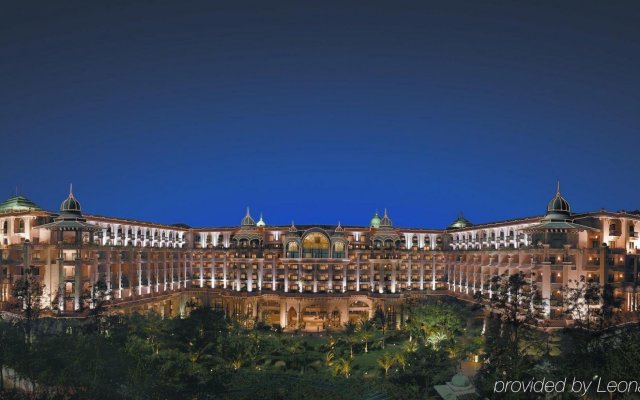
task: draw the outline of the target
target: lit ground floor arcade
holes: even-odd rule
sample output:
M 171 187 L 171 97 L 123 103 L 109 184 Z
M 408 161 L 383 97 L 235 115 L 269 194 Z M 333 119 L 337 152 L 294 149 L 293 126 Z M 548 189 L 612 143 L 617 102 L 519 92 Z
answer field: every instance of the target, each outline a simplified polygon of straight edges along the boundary
M 267 325 L 281 327 L 286 331 L 300 330 L 306 332 L 323 332 L 329 330 L 340 330 L 346 323 L 372 318 L 377 310 L 383 310 L 389 327 L 400 326 L 402 319 L 406 317 L 404 311 L 404 304 L 412 296 L 400 295 L 332 294 L 323 295 L 315 294 L 279 294 L 241 293 L 223 290 L 197 289 L 187 290 L 160 298 L 118 304 L 112 311 L 127 313 L 140 313 L 155 312 L 165 317 L 186 316 L 194 306 L 207 306 L 222 311 L 229 317 L 249 326 L 259 322 Z

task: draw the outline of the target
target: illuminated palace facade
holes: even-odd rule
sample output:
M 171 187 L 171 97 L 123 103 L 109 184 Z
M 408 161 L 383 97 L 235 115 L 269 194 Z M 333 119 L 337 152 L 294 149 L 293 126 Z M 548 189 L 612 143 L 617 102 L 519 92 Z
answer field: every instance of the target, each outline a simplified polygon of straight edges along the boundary
M 366 226 L 310 225 L 273 226 L 266 224 L 262 217 L 256 222 L 248 210 L 238 227 L 193 228 L 185 225 L 166 225 L 93 215 L 83 215 L 79 201 L 70 193 L 57 212 L 45 211 L 23 196 L 16 196 L 0 204 L 0 248 L 2 252 L 0 274 L 0 305 L 6 308 L 11 301 L 11 286 L 27 272 L 44 283 L 43 306 L 56 315 L 74 315 L 94 305 L 92 298 L 99 287 L 106 289 L 117 308 L 143 310 L 154 309 L 165 315 L 184 312 L 184 307 L 164 300 L 175 294 L 186 294 L 229 312 L 238 312 L 284 327 L 318 330 L 333 326 L 338 327 L 353 318 L 372 315 L 376 307 L 382 306 L 395 313 L 394 307 L 406 298 L 447 293 L 470 300 L 475 292 L 491 291 L 490 278 L 499 274 L 521 272 L 537 283 L 543 298 L 548 300 L 546 314 L 552 320 L 562 319 L 562 287 L 581 277 L 612 285 L 615 296 L 622 300 L 622 311 L 635 311 L 637 307 L 638 254 L 640 223 L 640 213 L 600 211 L 574 214 L 559 190 L 548 204 L 545 215 L 474 225 L 461 216 L 445 229 L 400 228 L 394 226 L 386 210 L 381 217 L 376 213 Z

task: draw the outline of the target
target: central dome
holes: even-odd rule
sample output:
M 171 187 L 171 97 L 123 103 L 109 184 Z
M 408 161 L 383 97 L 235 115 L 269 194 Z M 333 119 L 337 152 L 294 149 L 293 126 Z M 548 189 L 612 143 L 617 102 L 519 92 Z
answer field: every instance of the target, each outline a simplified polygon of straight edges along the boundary
M 448 229 L 457 229 L 469 227 L 473 225 L 469 220 L 465 219 L 463 214 L 461 211 L 457 219 L 452 222 L 447 228 Z
M 72 186 L 70 188 L 69 196 L 61 203 L 60 210 L 61 213 L 74 214 L 81 214 L 81 206 L 78 200 L 74 196 L 72 192 Z
M 571 210 L 569 202 L 561 195 L 560 190 L 560 185 L 558 181 L 557 191 L 555 197 L 550 200 L 547 207 L 546 219 L 565 219 L 570 216 Z

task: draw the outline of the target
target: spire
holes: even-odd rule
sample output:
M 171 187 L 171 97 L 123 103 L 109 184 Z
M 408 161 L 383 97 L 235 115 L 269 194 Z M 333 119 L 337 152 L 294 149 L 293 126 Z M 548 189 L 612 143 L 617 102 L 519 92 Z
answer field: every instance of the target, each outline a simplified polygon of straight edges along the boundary
M 73 190 L 72 183 L 70 183 L 69 196 L 72 197 L 73 197 Z
M 388 216 L 387 210 L 385 207 L 383 217 L 380 222 L 380 226 L 383 227 L 390 227 L 392 226 L 392 222 Z
M 255 222 L 251 216 L 249 207 L 247 207 L 246 210 L 246 214 L 241 223 L 242 226 L 255 226 Z
M 262 212 L 260 212 L 260 216 L 259 220 L 256 225 L 259 227 L 264 227 L 266 224 L 264 220 L 263 221 L 263 216 Z
M 558 179 L 557 184 L 557 195 L 560 195 L 560 182 Z
M 288 232 L 297 232 L 297 229 L 295 225 L 293 220 L 292 219 L 291 225 L 288 230 L 290 231 Z

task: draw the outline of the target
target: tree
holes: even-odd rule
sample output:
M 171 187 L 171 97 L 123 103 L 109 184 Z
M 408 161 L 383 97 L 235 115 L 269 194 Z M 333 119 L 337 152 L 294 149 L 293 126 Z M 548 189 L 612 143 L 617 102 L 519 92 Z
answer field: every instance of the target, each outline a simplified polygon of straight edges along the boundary
M 353 359 L 346 359 L 341 357 L 334 362 L 332 366 L 332 372 L 336 375 L 344 375 L 347 380 L 350 376 L 353 367 Z
M 385 374 L 385 379 L 388 375 L 388 371 L 396 362 L 396 358 L 389 353 L 385 353 L 383 356 L 377 359 L 377 364 L 384 370 Z
M 383 307 L 377 307 L 374 315 L 373 320 L 376 326 L 382 330 L 382 347 L 384 350 L 385 344 L 385 338 L 386 330 L 388 322 L 388 314 Z
M 37 277 L 32 275 L 32 269 L 28 268 L 23 276 L 13 284 L 11 291 L 13 298 L 17 300 L 13 305 L 14 311 L 24 315 L 24 338 L 26 343 L 32 343 L 32 330 L 34 321 L 39 317 L 42 306 L 42 297 L 44 286 Z
M 419 346 L 415 352 L 406 354 L 406 363 L 407 367 L 396 374 L 391 375 L 388 379 L 394 384 L 394 390 L 406 390 L 413 387 L 413 391 L 419 393 L 406 393 L 411 398 L 427 398 L 427 395 L 432 388 L 434 384 L 443 383 L 453 375 L 454 368 L 452 363 L 445 350 L 435 350 L 429 347 Z
M 395 362 L 402 367 L 402 370 L 405 371 L 406 369 L 407 361 L 407 357 L 405 353 L 401 352 L 400 352 L 395 355 Z
M 360 321 L 356 329 L 358 335 L 365 343 L 364 352 L 368 354 L 368 343 L 375 333 L 375 327 L 372 321 L 363 318 Z
M 464 317 L 468 312 L 467 310 L 454 304 L 437 303 L 435 304 L 422 304 L 415 306 L 410 309 L 409 316 L 407 323 L 407 329 L 410 333 L 411 337 L 421 338 L 424 344 L 437 342 L 436 344 L 447 338 L 452 338 L 462 332 Z
M 595 281 L 591 279 L 587 280 L 583 274 L 579 279 L 574 281 L 570 280 L 568 284 L 563 287 L 565 302 L 565 312 L 568 318 L 574 321 L 576 327 L 583 328 L 588 330 L 595 329 L 600 329 L 604 323 L 603 318 L 603 307 L 597 307 L 603 299 L 603 294 L 599 282 Z
M 349 346 L 350 352 L 350 358 L 353 358 L 353 346 L 357 343 L 358 339 L 358 334 L 356 331 L 357 325 L 351 321 L 344 324 L 344 329 L 341 335 L 341 339 Z
M 434 332 L 427 337 L 427 342 L 432 345 L 435 350 L 438 350 L 439 348 L 440 343 L 448 339 L 448 336 L 443 332 Z
M 485 352 L 490 355 L 477 375 L 480 388 L 490 392 L 489 386 L 498 379 L 502 379 L 508 370 L 510 380 L 519 380 L 524 378 L 534 366 L 534 360 L 532 354 L 541 354 L 540 334 L 535 330 L 543 318 L 544 303 L 535 284 L 521 272 L 511 275 L 505 274 L 493 277 L 490 282 L 490 287 L 484 289 L 484 306 L 496 317 L 489 320 L 485 335 Z

